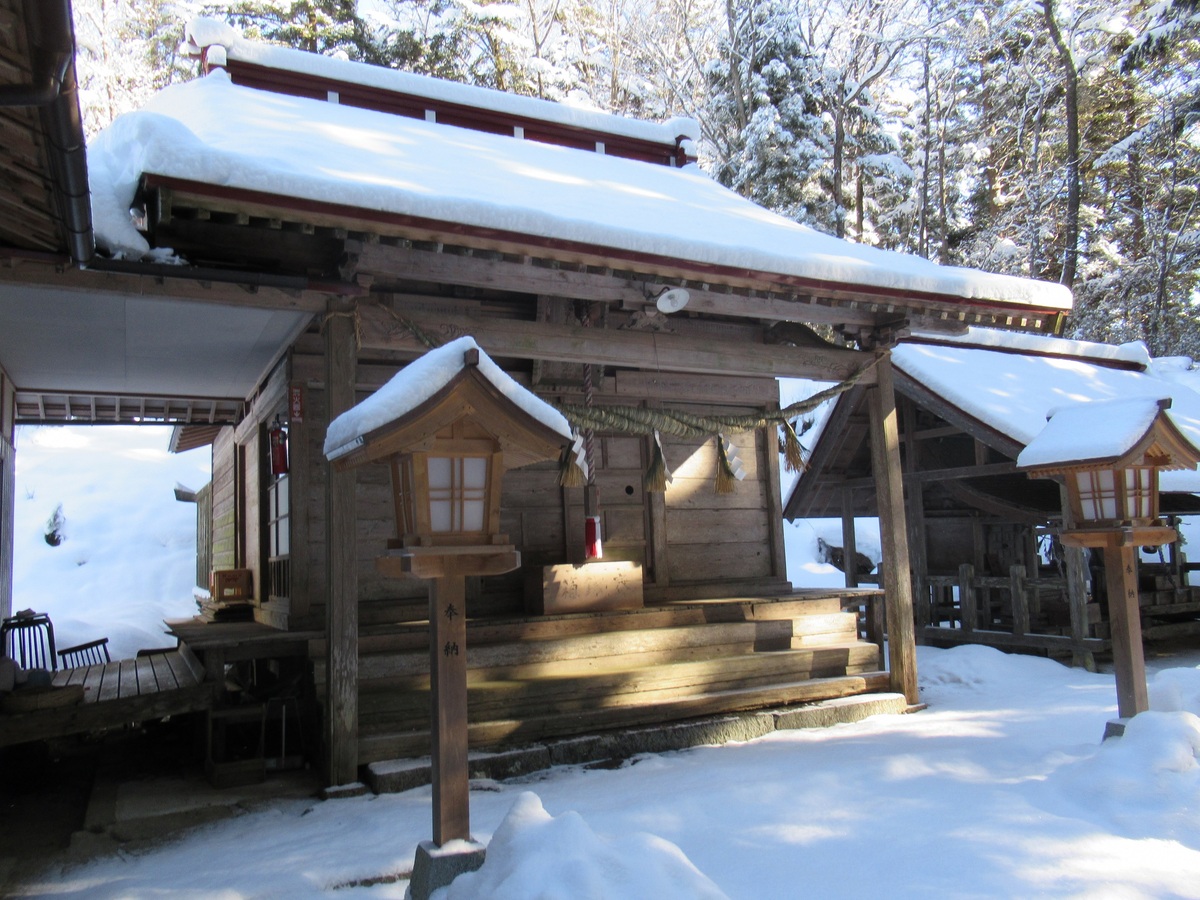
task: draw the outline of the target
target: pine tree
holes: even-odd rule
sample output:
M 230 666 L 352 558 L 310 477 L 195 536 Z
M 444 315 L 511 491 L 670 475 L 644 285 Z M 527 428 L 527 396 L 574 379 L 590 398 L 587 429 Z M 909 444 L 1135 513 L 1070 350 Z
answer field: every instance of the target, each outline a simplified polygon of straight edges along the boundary
M 829 161 L 832 155 L 832 137 L 821 114 L 826 105 L 822 93 L 830 87 L 798 29 L 798 23 L 787 3 L 776 0 L 730 2 L 728 6 L 728 36 L 720 43 L 720 57 L 707 67 L 708 102 L 702 120 L 707 138 L 715 148 L 715 178 L 741 194 L 796 221 L 830 229 L 836 207 L 831 197 Z

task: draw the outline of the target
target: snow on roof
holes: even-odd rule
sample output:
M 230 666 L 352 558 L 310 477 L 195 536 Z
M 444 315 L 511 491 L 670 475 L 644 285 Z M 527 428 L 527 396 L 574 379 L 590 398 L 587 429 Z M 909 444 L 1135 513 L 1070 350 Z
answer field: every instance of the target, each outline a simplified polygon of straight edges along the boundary
M 965 334 L 957 335 L 943 334 L 917 335 L 917 340 L 939 343 L 1041 355 L 1071 356 L 1080 358 L 1129 364 L 1144 369 L 1151 365 L 1152 359 L 1144 342 L 1137 341 L 1114 345 L 1018 332 L 976 327 L 970 327 Z M 1184 361 L 1189 367 L 1192 361 L 1188 358 L 1174 358 Z
M 149 245 L 133 226 L 128 212 L 142 173 L 402 215 L 589 246 L 619 259 L 624 252 L 744 271 L 1057 310 L 1070 309 L 1071 293 L 1060 285 L 939 265 L 918 257 L 867 247 L 825 235 L 761 208 L 689 167 L 678 169 L 474 131 L 347 106 L 235 86 L 219 69 L 201 79 L 166 88 L 138 111 L 119 118 L 88 147 L 93 209 L 99 246 L 116 253 L 145 255 Z
M 1044 356 L 1010 351 L 1017 345 L 1027 342 L 1030 335 L 1003 336 L 993 332 L 992 349 L 935 344 L 900 344 L 891 353 L 897 370 L 983 423 L 1026 447 L 1044 430 L 1049 414 L 1070 405 L 1119 400 L 1172 398 L 1171 418 L 1187 439 L 1200 446 L 1200 394 L 1192 387 L 1200 382 L 1182 372 L 1183 360 L 1174 360 L 1162 367 L 1156 359 L 1145 372 L 1096 363 L 1094 354 L 1102 345 L 1048 338 L 1037 339 L 1040 351 L 1050 352 L 1060 345 L 1068 351 L 1073 344 L 1087 356 Z M 1164 491 L 1200 492 L 1200 473 L 1189 471 L 1163 472 L 1160 483 Z M 1081 436 L 1086 439 L 1093 437 L 1090 431 Z
M 572 429 L 562 414 L 511 378 L 481 349 L 473 338 L 465 336 L 430 351 L 406 366 L 373 394 L 337 417 L 329 424 L 323 450 L 326 458 L 333 459 L 357 446 L 362 437 L 412 411 L 439 391 L 464 368 L 464 353 L 471 348 L 479 350 L 478 371 L 499 391 L 530 416 L 568 439 L 572 437 Z
M 280 70 L 314 75 L 328 79 L 491 111 L 630 138 L 672 144 L 680 137 L 699 141 L 700 131 L 698 122 L 692 118 L 676 117 L 661 123 L 639 120 L 603 112 L 420 75 L 245 39 L 236 28 L 218 20 L 200 17 L 185 25 L 185 47 L 195 52 L 214 46 L 224 47 L 226 59 L 245 62 Z
M 1079 403 L 1052 410 L 1044 429 L 1018 454 L 1017 465 L 1022 468 L 1048 467 L 1067 462 L 1110 459 L 1119 458 L 1133 448 L 1152 426 L 1160 410 L 1160 398 L 1146 396 L 1137 398 Z

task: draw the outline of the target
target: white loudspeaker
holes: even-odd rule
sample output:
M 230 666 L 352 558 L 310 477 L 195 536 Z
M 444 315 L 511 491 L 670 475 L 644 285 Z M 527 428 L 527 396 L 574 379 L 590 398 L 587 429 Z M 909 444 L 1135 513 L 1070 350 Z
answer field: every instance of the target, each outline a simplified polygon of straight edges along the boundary
M 689 292 L 682 288 L 672 288 L 663 291 L 656 299 L 656 306 L 659 311 L 665 314 L 675 313 L 683 309 L 687 304 L 690 298 Z

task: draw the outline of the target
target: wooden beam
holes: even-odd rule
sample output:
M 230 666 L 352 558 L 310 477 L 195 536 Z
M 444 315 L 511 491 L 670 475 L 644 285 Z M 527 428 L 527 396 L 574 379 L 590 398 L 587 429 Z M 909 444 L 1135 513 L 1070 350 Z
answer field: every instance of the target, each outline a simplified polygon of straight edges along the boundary
M 28 286 L 73 292 L 108 293 L 142 297 L 157 297 L 167 300 L 183 300 L 228 306 L 323 314 L 329 293 L 316 290 L 206 281 L 200 278 L 170 277 L 183 274 L 188 269 L 163 266 L 164 275 L 108 272 L 91 269 L 76 269 L 42 259 L 0 259 L 0 285 Z
M 431 312 L 424 308 L 401 307 L 393 313 L 388 307 L 373 304 L 360 306 L 362 348 L 372 350 L 400 350 L 420 354 L 429 349 L 413 333 L 413 326 L 421 332 L 447 340 L 471 334 L 491 356 L 655 369 L 667 372 L 722 373 L 726 375 L 764 377 L 798 377 L 837 382 L 845 380 L 873 359 L 871 354 L 849 350 L 802 349 L 777 345 L 752 345 L 710 338 L 598 328 Z M 868 371 L 862 382 L 873 380 L 873 373 Z
M 875 475 L 883 555 L 882 575 L 886 606 L 890 671 L 893 690 L 904 694 L 910 705 L 919 703 L 916 663 L 913 601 L 899 444 L 899 434 L 890 353 L 876 365 L 876 385 L 867 392 L 871 421 L 872 468 Z
M 981 441 L 1007 458 L 1015 460 L 1025 446 L 1014 438 L 997 430 L 926 388 L 923 384 L 897 369 L 895 373 L 895 383 L 898 390 L 922 407 L 964 432 Z
M 1011 324 L 1047 328 L 1061 314 L 921 292 L 823 281 L 584 245 L 563 253 L 552 240 L 502 238 L 498 232 L 477 243 L 479 248 L 521 257 L 522 261 L 479 258 L 414 249 L 407 243 L 346 241 L 342 273 L 349 279 L 359 272 L 385 279 L 431 282 L 646 306 L 648 289 L 664 284 L 686 287 L 691 295 L 688 307 L 690 311 L 772 320 L 849 326 L 853 330 L 868 330 L 906 318 L 911 327 L 952 334 L 965 333 L 968 324 Z M 436 227 L 392 228 L 382 230 L 411 238 L 464 246 L 478 241 L 460 227 L 439 231 Z M 528 255 L 532 252 L 561 262 L 567 269 L 534 265 Z M 377 224 L 359 230 L 381 230 Z
M 357 781 L 358 755 L 358 612 L 355 503 L 356 472 L 352 469 L 339 471 L 326 462 L 326 539 L 328 558 L 327 574 L 328 584 L 326 604 L 327 658 L 326 746 L 328 783 L 333 786 Z M 327 370 L 326 378 L 327 422 L 354 405 L 356 348 L 353 301 L 331 300 L 325 325 Z

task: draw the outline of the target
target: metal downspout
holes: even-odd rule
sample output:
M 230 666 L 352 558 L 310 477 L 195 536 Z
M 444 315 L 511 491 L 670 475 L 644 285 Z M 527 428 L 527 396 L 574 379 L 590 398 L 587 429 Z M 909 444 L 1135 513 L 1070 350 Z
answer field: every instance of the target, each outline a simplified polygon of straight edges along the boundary
M 77 265 L 84 267 L 94 256 L 95 246 L 92 222 L 84 135 L 78 99 L 74 59 L 74 39 L 70 0 L 25 0 L 25 11 L 31 55 L 35 69 L 34 84 L 0 86 L 0 107 L 38 108 L 42 128 L 48 142 L 47 152 L 52 180 L 56 188 L 57 214 L 66 237 L 70 255 Z

